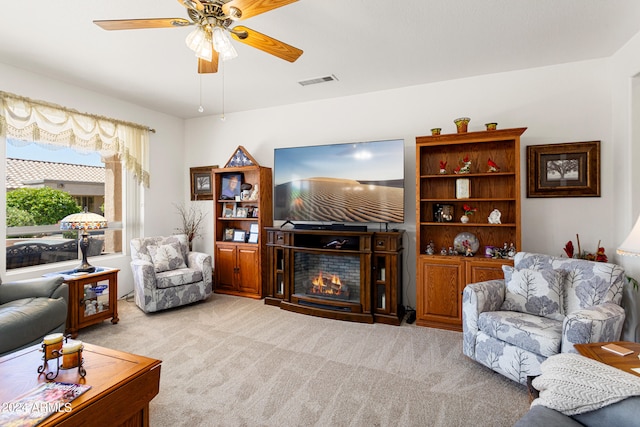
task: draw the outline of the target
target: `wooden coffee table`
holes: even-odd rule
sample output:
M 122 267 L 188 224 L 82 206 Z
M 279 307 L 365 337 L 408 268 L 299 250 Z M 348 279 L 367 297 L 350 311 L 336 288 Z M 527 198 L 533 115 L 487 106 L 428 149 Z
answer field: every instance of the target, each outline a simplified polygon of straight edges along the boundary
M 72 411 L 56 413 L 45 419 L 39 426 L 134 426 L 149 426 L 149 402 L 159 393 L 160 367 L 160 360 L 122 352 L 85 343 L 83 353 L 84 363 L 87 373 L 84 379 L 80 378 L 77 369 L 61 370 L 54 382 L 82 383 L 92 385 L 90 389 L 71 402 Z M 44 374 L 40 375 L 36 371 L 42 363 L 42 355 L 40 344 L 0 357 L 0 402 L 8 402 L 33 389 L 40 383 L 45 382 Z M 49 362 L 49 367 L 55 369 L 55 360 Z
M 640 368 L 640 360 L 637 355 L 640 354 L 640 343 L 621 341 L 613 342 L 613 343 L 632 350 L 635 353 L 624 356 L 620 356 L 601 348 L 602 345 L 609 344 L 608 342 L 581 344 L 575 344 L 574 346 L 577 351 L 582 355 L 635 375 L 640 376 L 640 374 L 630 369 L 633 368 Z

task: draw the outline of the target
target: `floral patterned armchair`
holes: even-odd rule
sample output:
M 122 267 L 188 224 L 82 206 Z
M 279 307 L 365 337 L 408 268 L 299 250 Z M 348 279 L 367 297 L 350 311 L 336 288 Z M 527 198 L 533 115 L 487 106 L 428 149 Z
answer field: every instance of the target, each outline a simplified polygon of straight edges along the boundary
M 550 356 L 559 353 L 577 353 L 573 344 L 619 340 L 625 317 L 621 302 L 625 276 L 623 268 L 615 264 L 521 252 L 515 255 L 514 267 L 504 266 L 505 279 L 493 280 L 467 285 L 463 293 L 463 353 L 472 359 L 513 380 L 525 384 L 528 376 L 540 375 L 540 363 Z
M 192 303 L 207 298 L 212 292 L 212 257 L 208 254 L 189 251 L 187 236 L 183 234 L 166 237 L 135 238 L 131 240 L 130 245 L 132 259 L 131 264 L 134 280 L 134 293 L 136 305 L 145 312 L 153 312 Z

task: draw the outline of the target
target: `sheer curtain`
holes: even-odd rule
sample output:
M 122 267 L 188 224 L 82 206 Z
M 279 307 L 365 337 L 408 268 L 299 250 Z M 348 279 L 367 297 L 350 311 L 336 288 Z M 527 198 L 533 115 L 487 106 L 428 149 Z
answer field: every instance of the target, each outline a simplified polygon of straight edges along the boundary
M 0 92 L 0 140 L 7 138 L 14 140 L 41 142 L 62 147 L 69 147 L 81 151 L 96 151 L 106 158 L 117 154 L 126 169 L 132 173 L 138 183 L 145 187 L 149 187 L 149 128 L 137 124 L 95 115 L 83 113 L 57 105 L 34 100 L 5 92 Z

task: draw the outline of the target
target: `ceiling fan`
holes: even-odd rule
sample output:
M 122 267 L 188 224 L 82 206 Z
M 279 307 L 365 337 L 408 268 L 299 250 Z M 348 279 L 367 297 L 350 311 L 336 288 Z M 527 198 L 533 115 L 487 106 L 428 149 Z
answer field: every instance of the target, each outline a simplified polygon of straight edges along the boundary
M 187 36 L 186 43 L 195 53 L 198 58 L 198 73 L 216 73 L 218 68 L 218 58 L 225 60 L 235 58 L 237 54 L 227 34 L 228 33 L 236 40 L 243 43 L 290 62 L 294 62 L 302 55 L 303 51 L 299 49 L 244 26 L 230 26 L 236 21 L 247 19 L 294 2 L 299 0 L 178 0 L 186 9 L 190 20 L 181 18 L 135 19 L 111 20 L 94 20 L 93 22 L 105 30 L 118 30 L 196 26 L 194 30 Z

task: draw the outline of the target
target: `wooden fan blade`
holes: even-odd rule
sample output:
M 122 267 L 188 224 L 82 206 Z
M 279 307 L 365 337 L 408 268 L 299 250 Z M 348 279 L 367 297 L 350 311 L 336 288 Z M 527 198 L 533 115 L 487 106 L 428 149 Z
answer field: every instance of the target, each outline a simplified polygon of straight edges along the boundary
M 93 22 L 97 25 L 106 30 L 118 30 L 141 29 L 158 28 L 181 27 L 192 25 L 194 24 L 190 21 L 182 18 L 160 18 L 156 19 L 137 19 L 115 20 L 94 20 Z
M 202 3 L 198 0 L 178 0 L 179 3 L 186 8 L 190 9 L 194 9 L 199 11 L 203 11 L 204 7 Z
M 198 73 L 202 74 L 209 73 L 216 73 L 218 68 L 218 59 L 219 55 L 214 49 L 212 57 L 212 61 L 207 61 L 201 58 L 198 58 Z
M 232 16 L 231 9 L 232 7 L 240 10 L 241 15 L 234 19 L 243 20 L 257 15 L 289 4 L 299 0 L 231 0 L 230 2 L 226 3 L 222 6 L 223 12 L 227 15 Z
M 290 62 L 294 62 L 302 55 L 303 51 L 299 49 L 258 32 L 243 26 L 234 26 L 231 32 L 233 38 L 243 43 Z

